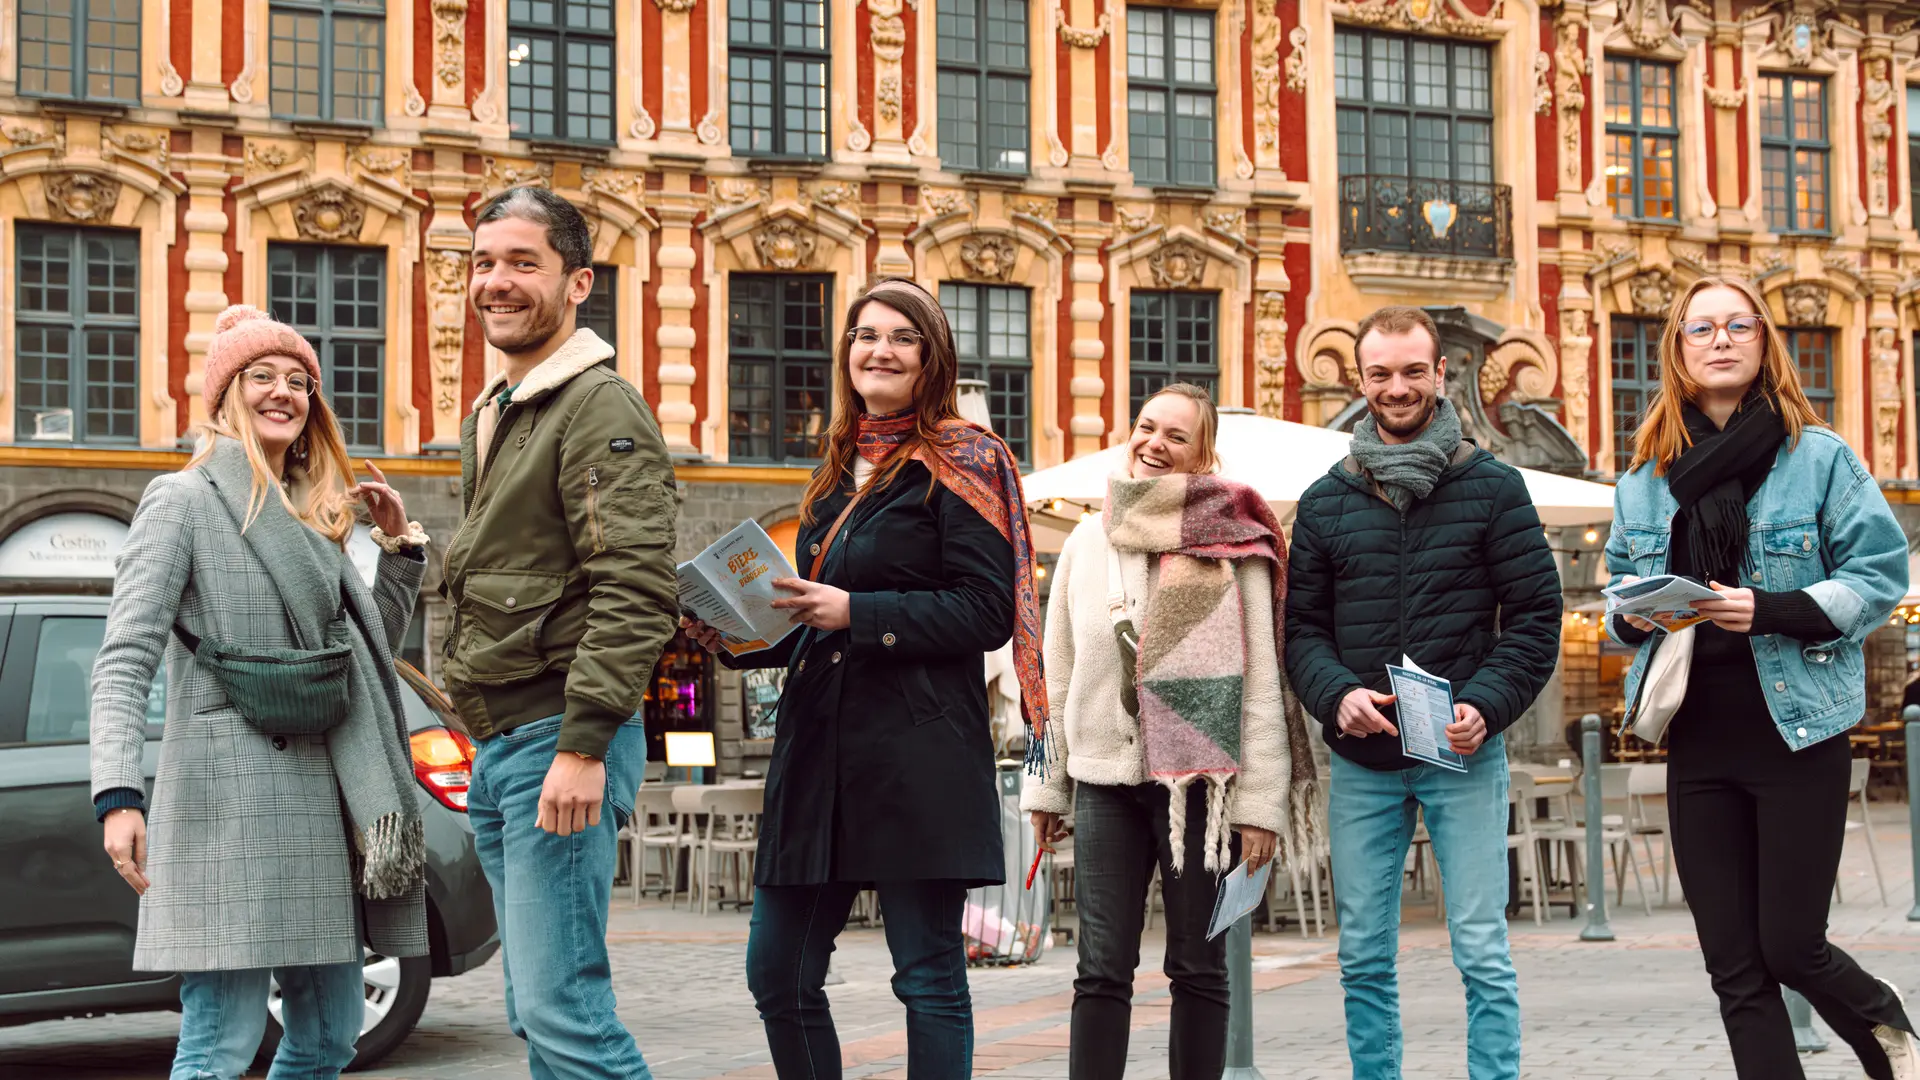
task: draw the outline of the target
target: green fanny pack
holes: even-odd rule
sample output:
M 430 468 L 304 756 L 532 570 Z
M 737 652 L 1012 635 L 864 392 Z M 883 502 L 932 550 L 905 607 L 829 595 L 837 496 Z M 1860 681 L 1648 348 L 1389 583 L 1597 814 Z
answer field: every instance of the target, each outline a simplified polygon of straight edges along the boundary
M 211 673 L 227 694 L 230 702 L 246 720 L 270 736 L 322 735 L 344 721 L 350 709 L 350 671 L 354 658 L 344 617 L 328 628 L 328 647 L 318 650 L 275 648 L 238 649 L 209 638 L 201 639 L 176 623 L 174 630 L 184 645 L 193 652 L 198 666 Z

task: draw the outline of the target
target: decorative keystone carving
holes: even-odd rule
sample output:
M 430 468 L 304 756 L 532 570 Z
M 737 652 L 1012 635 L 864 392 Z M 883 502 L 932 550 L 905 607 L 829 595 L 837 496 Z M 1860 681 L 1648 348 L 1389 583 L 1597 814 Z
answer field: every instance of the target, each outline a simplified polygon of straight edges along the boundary
M 364 223 L 364 209 L 358 201 L 337 188 L 322 188 L 302 196 L 294 206 L 294 219 L 301 236 L 316 240 L 333 241 L 355 238 L 360 232 Z
M 1112 29 L 1112 14 L 1108 4 L 1103 2 L 1101 12 L 1094 27 L 1086 29 L 1076 28 L 1069 25 L 1064 7 L 1055 7 L 1055 24 L 1063 41 L 1071 47 L 1083 49 L 1096 49 Z
M 1783 295 L 1788 324 L 1804 326 L 1818 326 L 1827 323 L 1830 294 L 1829 287 L 1821 282 L 1805 282 L 1786 286 Z
M 1149 269 L 1154 282 L 1162 288 L 1197 288 L 1203 281 L 1208 256 L 1205 251 L 1187 241 L 1176 241 L 1159 247 L 1148 258 Z
M 961 246 L 961 260 L 972 277 L 992 281 L 1005 281 L 1010 278 L 1017 254 L 1015 246 L 1011 240 L 1001 236 L 976 236 L 968 238 Z
M 754 235 L 753 243 L 764 268 L 786 271 L 809 268 L 818 242 L 813 233 L 792 220 L 784 219 L 770 222 Z
M 57 215 L 76 222 L 95 223 L 109 220 L 117 204 L 121 186 L 119 182 L 94 173 L 64 173 L 51 176 L 45 183 L 45 193 L 49 205 Z
M 1635 312 L 1642 316 L 1664 317 L 1675 298 L 1676 290 L 1670 271 L 1659 267 L 1654 267 L 1642 271 L 1631 280 L 1629 288 Z

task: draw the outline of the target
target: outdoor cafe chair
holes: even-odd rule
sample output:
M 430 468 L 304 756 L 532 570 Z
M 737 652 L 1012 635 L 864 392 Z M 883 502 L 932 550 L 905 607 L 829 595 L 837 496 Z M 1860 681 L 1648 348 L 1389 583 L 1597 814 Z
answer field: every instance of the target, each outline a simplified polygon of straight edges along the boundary
M 1883 874 L 1874 841 L 1867 789 L 1872 762 L 1864 758 L 1854 758 L 1851 763 L 1851 772 L 1848 796 L 1848 819 L 1845 825 L 1846 833 L 1861 832 L 1864 836 L 1883 906 L 1887 906 L 1888 900 Z M 1852 821 L 1851 804 L 1857 796 L 1862 820 Z M 1836 902 L 1845 903 L 1841 892 L 1840 875 L 1836 875 L 1834 890 Z
M 1667 786 L 1667 764 L 1634 764 L 1627 773 L 1627 790 L 1629 801 L 1628 827 L 1632 834 L 1640 838 L 1650 874 L 1654 864 L 1651 842 L 1656 835 L 1662 839 L 1660 891 L 1663 905 L 1669 903 L 1672 874 L 1672 844 L 1665 801 Z M 1657 808 L 1647 800 L 1660 799 Z
M 751 891 L 752 861 L 757 848 L 758 822 L 764 811 L 765 786 L 727 785 L 703 786 L 697 793 L 697 812 L 706 816 L 704 835 L 699 847 L 701 913 L 707 915 L 713 886 L 714 863 L 723 858 L 732 868 L 732 902 L 742 907 Z
M 652 784 L 645 784 L 637 793 L 632 817 L 621 835 L 629 844 L 629 871 L 634 904 L 638 905 L 645 891 L 648 853 L 657 855 L 660 868 L 660 889 L 665 895 L 675 892 L 678 855 L 686 826 L 674 806 L 671 790 Z
M 1531 883 L 1531 904 L 1536 925 L 1543 925 L 1544 885 L 1539 855 L 1540 845 L 1533 831 L 1531 803 L 1535 797 L 1534 780 L 1532 774 L 1516 769 L 1510 769 L 1508 804 L 1516 825 L 1506 838 L 1509 851 L 1517 851 L 1522 881 Z

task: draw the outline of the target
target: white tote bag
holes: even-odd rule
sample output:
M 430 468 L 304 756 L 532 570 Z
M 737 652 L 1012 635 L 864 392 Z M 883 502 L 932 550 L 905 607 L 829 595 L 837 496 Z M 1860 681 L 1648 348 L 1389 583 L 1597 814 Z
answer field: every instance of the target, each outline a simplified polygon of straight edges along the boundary
M 1650 744 L 1657 744 L 1686 696 L 1691 658 L 1694 646 L 1695 628 L 1691 626 L 1665 636 L 1656 648 L 1642 680 L 1638 702 L 1631 724 L 1634 734 Z

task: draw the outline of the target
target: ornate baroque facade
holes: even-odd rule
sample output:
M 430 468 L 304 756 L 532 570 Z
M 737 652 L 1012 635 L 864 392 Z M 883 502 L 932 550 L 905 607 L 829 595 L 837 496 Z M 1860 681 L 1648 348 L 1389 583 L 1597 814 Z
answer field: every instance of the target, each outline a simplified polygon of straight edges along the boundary
M 819 0 L 770 6 L 741 0 L 575 0 L 551 27 L 506 0 L 396 0 L 362 9 L 327 0 L 141 0 L 135 28 L 91 17 L 76 33 L 121 35 L 119 77 L 49 64 L 48 20 L 0 0 L 0 433 L 0 462 L 15 466 L 168 468 L 199 407 L 194 395 L 214 314 L 236 300 L 273 307 L 325 341 L 356 441 L 414 475 L 446 476 L 458 424 L 491 361 L 463 299 L 472 208 L 509 184 L 547 184 L 587 210 L 603 280 L 596 317 L 657 412 L 689 483 L 794 484 L 844 303 L 873 275 L 911 275 L 977 314 L 974 373 L 990 381 L 996 416 L 1019 419 L 1034 467 L 1102 448 L 1126 430 L 1130 396 L 1171 377 L 1208 377 L 1224 403 L 1316 424 L 1351 419 L 1356 320 L 1384 302 L 1459 305 L 1447 346 L 1472 425 L 1520 459 L 1606 475 L 1616 468 L 1616 412 L 1631 412 L 1635 335 L 1695 275 L 1727 271 L 1760 279 L 1778 322 L 1798 328 L 1834 421 L 1884 480 L 1918 477 L 1912 372 L 1920 277 L 1908 133 L 1920 32 L 1911 3 L 1874 0 L 1181 0 L 1150 6 L 1110 0 Z M 40 288 L 55 262 L 82 258 L 91 284 L 58 307 Z M 327 46 L 300 51 L 305 25 Z

